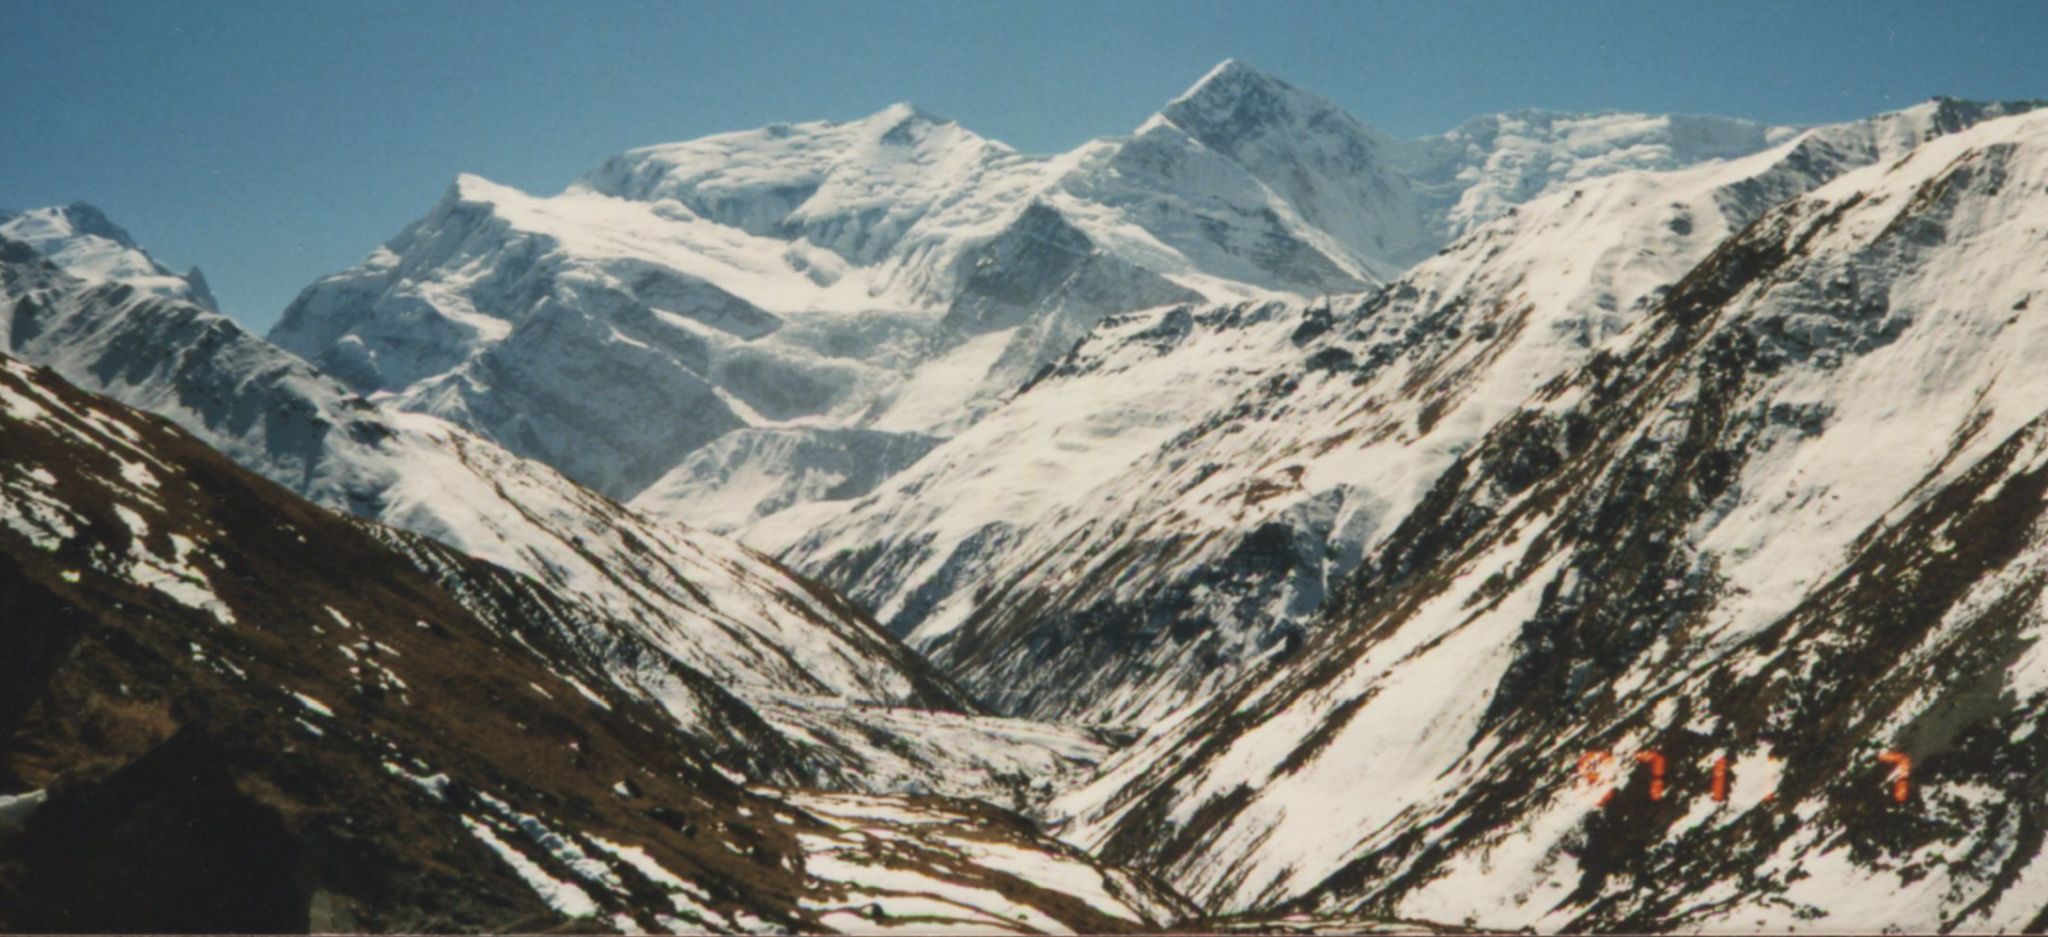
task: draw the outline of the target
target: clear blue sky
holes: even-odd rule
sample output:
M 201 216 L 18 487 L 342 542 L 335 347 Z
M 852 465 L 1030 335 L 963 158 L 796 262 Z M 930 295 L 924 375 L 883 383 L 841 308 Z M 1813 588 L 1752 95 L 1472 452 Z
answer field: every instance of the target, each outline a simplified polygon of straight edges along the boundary
M 468 171 L 536 192 L 554 192 L 613 151 L 782 120 L 855 117 L 906 99 L 1029 152 L 1060 151 L 1095 136 L 1126 132 L 1222 58 L 1235 57 L 1330 98 L 1368 122 L 1403 137 L 1439 132 L 1475 114 L 1521 107 L 1728 114 L 1791 123 L 1829 122 L 1904 106 L 1937 93 L 1980 98 L 2048 97 L 2048 2 L 1704 2 L 1118 3 L 870 2 L 795 3 L 285 2 L 281 0 L 0 0 L 0 206 L 19 208 L 83 199 L 100 205 L 167 264 L 203 266 L 228 313 L 265 329 L 306 282 L 351 265 L 430 206 L 458 172 Z

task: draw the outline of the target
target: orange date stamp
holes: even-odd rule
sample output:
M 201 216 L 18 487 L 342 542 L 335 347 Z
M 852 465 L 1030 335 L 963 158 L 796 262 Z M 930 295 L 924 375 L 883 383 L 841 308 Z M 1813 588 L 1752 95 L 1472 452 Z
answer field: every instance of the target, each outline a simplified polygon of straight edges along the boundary
M 1587 751 L 1578 758 L 1575 770 L 1577 788 L 1598 792 L 1596 806 L 1605 807 L 1612 803 L 1622 780 L 1620 762 L 1611 750 Z M 1876 755 L 1876 761 L 1891 768 L 1888 793 L 1893 802 L 1904 804 L 1911 798 L 1913 759 L 1908 755 L 1894 749 Z M 1662 754 L 1652 749 L 1634 753 L 1631 762 L 1649 767 L 1649 778 L 1646 791 L 1649 801 L 1656 802 L 1665 799 L 1667 761 Z M 1731 762 L 1726 754 L 1717 757 L 1712 765 L 1709 795 L 1714 802 L 1725 803 L 1729 801 Z M 1773 782 L 1755 800 L 1760 803 L 1773 801 L 1776 797 Z M 1765 761 L 1775 766 L 1780 760 L 1766 757 Z

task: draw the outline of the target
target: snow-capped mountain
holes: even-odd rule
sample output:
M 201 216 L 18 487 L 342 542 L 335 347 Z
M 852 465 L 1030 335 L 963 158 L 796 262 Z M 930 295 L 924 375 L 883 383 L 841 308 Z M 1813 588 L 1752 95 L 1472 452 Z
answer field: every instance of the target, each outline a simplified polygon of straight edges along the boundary
M 964 801 L 801 792 L 743 784 L 715 749 L 667 729 L 663 704 L 616 687 L 554 621 L 566 604 L 543 585 L 417 537 L 325 511 L 240 468 L 164 420 L 79 391 L 53 374 L 0 354 L 0 601 L 7 647 L 0 666 L 0 928 L 52 932 L 536 932 L 563 927 L 637 933 L 865 932 L 902 927 L 990 933 L 1108 933 L 1165 927 L 1187 909 L 1168 889 L 1040 836 L 1013 815 Z M 729 698 L 707 721 L 745 712 Z
M 809 505 L 861 497 L 931 438 L 957 435 L 1109 315 L 1185 302 L 1299 299 L 1372 287 L 1436 251 L 1455 233 L 1557 183 L 1642 166 L 1672 167 L 1764 147 L 1785 132 L 1743 122 L 1623 116 L 1508 115 L 1424 141 L 1391 140 L 1321 98 L 1236 62 L 1223 63 L 1126 137 L 1099 139 L 1057 156 L 1027 156 L 907 104 L 856 121 L 788 124 L 639 149 L 609 159 L 557 196 L 537 197 L 464 175 L 436 208 L 355 268 L 312 284 L 291 306 L 270 337 L 365 394 L 451 421 L 638 507 L 780 547 L 827 511 Z
M 2048 110 L 1943 99 L 1849 124 L 1795 129 L 1710 117 L 1507 112 L 1420 141 L 1388 138 L 1317 96 L 1227 61 L 1132 132 L 1052 156 L 1025 155 L 907 104 L 851 121 L 786 124 L 625 152 L 545 198 L 462 175 L 438 206 L 356 267 L 308 287 L 268 342 L 240 330 L 87 205 L 0 217 L 0 353 L 0 386 L 0 620 L 29 622 L 1 673 L 0 927 L 287 927 L 1103 931 L 1168 927 L 1300 933 L 1426 921 L 1533 930 L 2043 930 L 2048 916 L 2048 369 Z M 156 866 L 176 870 L 160 890 L 85 902 Z M 202 813 L 251 831 L 225 846 L 184 833 Z
M 1086 732 L 984 717 L 968 696 L 842 598 L 731 541 L 644 516 L 433 417 L 385 410 L 218 314 L 114 281 L 80 281 L 21 243 L 0 238 L 0 349 L 43 363 L 88 386 L 173 420 L 251 469 L 322 504 L 412 531 L 536 580 L 556 596 L 564 642 L 580 648 L 605 681 L 662 707 L 675 727 L 733 755 L 725 764 L 745 772 L 764 760 L 752 752 L 793 749 L 772 779 L 879 793 L 915 788 L 1030 808 L 1053 788 L 1019 783 L 1020 774 L 1070 778 L 1106 756 L 1108 745 Z M 441 554 L 401 544 L 430 574 L 447 566 Z M 493 605 L 470 609 L 485 618 L 507 614 Z M 753 736 L 734 737 L 733 723 L 759 728 Z M 450 583 L 457 597 L 484 596 Z M 705 718 L 737 707 L 738 716 Z
M 1636 325 L 1547 380 L 1458 447 L 1375 539 L 1292 658 L 1163 724 L 1064 804 L 1078 815 L 1069 836 L 1162 873 L 1205 906 L 1347 914 L 1361 910 L 1543 930 L 1978 931 L 2040 928 L 2048 896 L 2040 818 L 2048 689 L 2048 578 L 2042 575 L 2048 515 L 2048 321 L 2037 316 L 2048 290 L 2048 112 L 1951 124 L 1961 107 L 1944 103 L 1893 118 L 1938 137 L 1902 153 L 1878 142 L 1879 159 L 1770 209 L 1720 243 L 1640 313 Z M 1475 346 L 1410 381 L 1428 408 Z M 1493 340 L 1539 324 L 1512 301 L 1495 311 Z M 1510 226 L 1481 229 L 1466 246 L 1509 252 Z M 1476 321 L 1455 337 L 1434 325 L 1435 342 L 1472 346 Z M 1339 429 L 1376 432 L 1369 410 Z M 1810 157 L 1847 149 L 1805 141 Z
M 838 586 L 1004 712 L 1142 725 L 1234 682 L 1259 658 L 1296 649 L 1330 590 L 1403 522 L 1457 458 L 1544 384 L 1599 353 L 1646 313 L 1669 284 L 1770 206 L 1858 166 L 1900 156 L 1927 138 L 2003 112 L 2003 106 L 1940 100 L 1866 121 L 1814 129 L 1760 154 L 1670 172 L 1619 172 L 1540 197 L 1465 237 L 1384 290 L 1317 303 L 1281 302 L 1150 311 L 1112 319 L 1013 399 L 787 550 L 783 559 Z
M 1404 143 L 1393 152 L 1399 169 L 1422 193 L 1431 213 L 1444 227 L 1439 237 L 1446 243 L 1557 186 L 1626 171 L 1665 171 L 1722 159 L 1732 159 L 1771 148 L 1799 134 L 1797 128 L 1763 125 L 1743 120 L 1708 116 L 1611 113 L 1585 115 L 1532 110 L 1480 116 L 1442 135 Z
M 25 243 L 79 277 L 96 281 L 111 281 L 126 284 L 151 295 L 190 302 L 216 312 L 218 306 L 197 266 L 180 276 L 166 268 L 135 243 L 132 237 L 95 206 L 79 202 L 18 212 L 0 210 L 0 236 Z
M 10 353 L 52 366 L 87 387 L 179 421 L 246 466 L 323 504 L 408 529 L 544 582 L 663 641 L 674 657 L 733 686 L 845 696 L 872 701 L 960 706 L 961 701 L 917 669 L 916 659 L 862 621 L 851 609 L 736 544 L 637 515 L 439 419 L 382 409 L 217 313 L 147 295 L 119 283 L 79 281 L 13 245 L 4 267 L 4 301 L 14 310 L 2 339 Z

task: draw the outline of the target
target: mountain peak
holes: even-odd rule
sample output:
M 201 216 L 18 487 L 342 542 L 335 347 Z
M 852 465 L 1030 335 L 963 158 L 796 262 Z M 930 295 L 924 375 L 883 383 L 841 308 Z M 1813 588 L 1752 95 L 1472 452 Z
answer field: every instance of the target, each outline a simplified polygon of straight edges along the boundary
M 879 139 L 885 144 L 910 144 L 915 142 L 927 128 L 949 125 L 952 121 L 923 109 L 909 102 L 896 102 L 866 118 L 861 122 L 879 133 Z
M 213 300 L 206 288 L 168 270 L 139 246 L 132 237 L 97 207 L 84 201 L 65 205 L 36 208 L 10 214 L 0 213 L 0 235 L 27 245 L 67 273 L 88 280 L 117 280 L 159 296 L 193 302 L 214 310 Z
M 125 248 L 135 249 L 137 245 L 129 234 L 117 225 L 98 207 L 82 200 L 65 205 L 44 207 L 17 212 L 0 214 L 0 221 L 8 224 L 18 238 L 33 240 L 55 241 L 68 238 L 90 236 L 103 238 Z
M 1301 89 L 1235 59 L 1226 59 L 1162 109 L 1159 115 L 1208 145 L 1230 151 L 1233 141 L 1282 130 L 1295 135 L 1308 128 L 1345 128 L 1344 132 L 1380 142 L 1379 134 L 1325 98 Z
M 1187 102 L 1216 98 L 1234 99 L 1262 89 L 1271 92 L 1288 91 L 1299 92 L 1290 85 L 1235 58 L 1227 58 L 1212 68 L 1181 94 L 1169 102 L 1168 108 Z
M 932 112 L 913 103 L 905 101 L 893 103 L 864 118 L 861 122 L 879 128 L 888 128 L 945 125 L 955 123 L 951 119 Z
M 900 101 L 890 104 L 871 115 L 866 120 L 880 124 L 893 124 L 908 120 L 932 123 L 950 123 L 948 119 L 933 113 L 911 102 Z
M 83 201 L 76 201 L 57 210 L 67 219 L 78 233 L 98 235 L 128 246 L 135 246 L 133 239 L 126 231 L 117 225 L 99 207 Z
M 492 207 L 514 199 L 525 197 L 525 193 L 513 188 L 472 173 L 460 172 L 443 195 L 443 204 Z

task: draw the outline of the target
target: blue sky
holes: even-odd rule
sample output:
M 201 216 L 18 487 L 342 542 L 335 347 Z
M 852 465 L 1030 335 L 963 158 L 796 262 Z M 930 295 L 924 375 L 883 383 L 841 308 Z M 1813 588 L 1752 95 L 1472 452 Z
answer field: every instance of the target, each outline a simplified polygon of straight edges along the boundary
M 0 106 L 9 138 L 0 147 L 0 206 L 19 208 L 81 199 L 99 204 L 167 264 L 203 266 L 228 313 L 265 329 L 306 282 L 351 265 L 426 209 L 463 170 L 533 191 L 554 192 L 613 151 L 782 120 L 853 118 L 906 99 L 1027 151 L 1048 152 L 1130 129 L 1218 61 L 1233 56 L 1332 99 L 1366 121 L 1402 137 L 1438 132 L 1476 114 L 1520 107 L 1730 114 L 1790 123 L 1830 122 L 1904 106 L 1938 93 L 1983 98 L 2048 97 L 2048 2 L 1681 2 L 1149 3 L 838 2 L 810 3 L 273 2 L 269 0 L 0 0 Z

